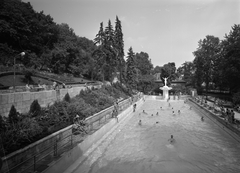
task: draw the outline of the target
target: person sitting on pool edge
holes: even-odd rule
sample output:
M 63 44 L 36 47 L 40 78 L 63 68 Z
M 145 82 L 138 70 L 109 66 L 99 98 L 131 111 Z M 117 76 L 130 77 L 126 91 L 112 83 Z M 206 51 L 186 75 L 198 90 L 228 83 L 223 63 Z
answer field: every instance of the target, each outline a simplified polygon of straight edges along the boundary
M 171 143 L 174 143 L 175 142 L 175 138 L 174 140 L 173 136 L 172 134 L 170 139 L 167 140 Z

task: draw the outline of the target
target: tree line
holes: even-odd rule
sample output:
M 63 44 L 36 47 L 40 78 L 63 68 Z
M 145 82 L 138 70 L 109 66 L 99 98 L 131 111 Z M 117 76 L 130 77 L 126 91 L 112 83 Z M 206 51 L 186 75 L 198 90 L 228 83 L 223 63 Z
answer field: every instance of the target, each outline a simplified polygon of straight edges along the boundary
M 191 62 L 186 62 L 178 69 L 178 73 L 182 75 L 189 85 L 196 88 L 201 93 L 203 89 L 207 90 L 212 89 L 223 91 L 230 91 L 230 93 L 234 95 L 240 91 L 240 24 L 234 24 L 231 28 L 230 32 L 224 36 L 224 40 L 221 40 L 217 37 L 208 34 L 205 38 L 199 40 L 197 49 L 193 53 L 195 59 Z
M 75 34 L 74 30 L 66 23 L 59 24 L 55 23 L 53 18 L 49 15 L 45 15 L 43 11 L 39 12 L 35 11 L 30 3 L 26 3 L 18 0 L 1 0 L 0 11 L 0 66 L 5 68 L 13 66 L 14 62 L 13 60 L 16 55 L 23 51 L 26 53 L 23 57 L 18 56 L 16 59 L 16 63 L 22 65 L 27 68 L 59 74 L 67 73 L 76 76 L 83 76 L 93 80 L 108 81 L 112 81 L 115 76 L 118 76 L 120 82 L 127 84 L 130 87 L 136 89 L 137 84 L 133 82 L 145 84 L 147 79 L 149 84 L 149 79 L 153 80 L 152 73 L 153 66 L 148 54 L 144 52 L 134 53 L 132 48 L 130 48 L 127 56 L 124 55 L 124 43 L 121 22 L 116 15 L 115 28 L 109 19 L 106 28 L 101 21 L 99 30 L 94 40 L 90 40 L 84 37 L 81 37 Z

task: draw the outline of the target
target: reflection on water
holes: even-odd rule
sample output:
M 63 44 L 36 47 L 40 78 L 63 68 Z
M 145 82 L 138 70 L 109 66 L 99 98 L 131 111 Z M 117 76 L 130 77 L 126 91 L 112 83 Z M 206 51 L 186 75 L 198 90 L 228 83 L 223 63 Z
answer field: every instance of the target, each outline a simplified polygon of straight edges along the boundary
M 240 146 L 238 142 L 205 117 L 205 122 L 201 122 L 201 115 L 193 109 L 190 110 L 188 105 L 181 101 L 171 101 L 171 108 L 166 101 L 149 100 L 137 111 L 131 119 L 117 129 L 99 146 L 97 150 L 90 154 L 87 160 L 74 172 L 111 173 L 119 173 L 124 172 L 135 173 L 176 172 L 182 172 L 186 173 L 199 172 L 240 172 Z M 172 134 L 176 142 L 170 144 L 168 140 Z M 142 126 L 137 125 L 140 118 L 142 121 Z M 180 112 L 173 115 L 172 111 L 177 112 L 180 110 Z

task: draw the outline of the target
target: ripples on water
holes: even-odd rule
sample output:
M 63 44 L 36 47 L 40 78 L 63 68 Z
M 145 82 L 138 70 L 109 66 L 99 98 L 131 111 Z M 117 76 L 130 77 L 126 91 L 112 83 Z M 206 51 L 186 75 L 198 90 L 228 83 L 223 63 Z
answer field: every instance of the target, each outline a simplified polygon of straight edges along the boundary
M 170 102 L 172 107 L 168 107 L 168 103 L 161 101 L 147 101 L 134 115 L 126 124 L 111 134 L 111 139 L 106 139 L 97 150 L 88 157 L 89 163 L 83 163 L 91 168 L 89 172 L 115 172 L 127 172 L 131 173 L 135 172 L 139 173 L 144 172 L 182 172 L 186 173 L 199 172 L 234 172 L 240 172 L 240 148 L 239 143 L 223 131 L 206 117 L 203 123 L 200 119 L 201 115 L 193 109 L 189 111 L 189 106 L 181 101 Z M 175 137 L 176 143 L 170 145 L 168 141 L 171 134 Z M 137 125 L 140 118 L 142 121 L 142 126 Z M 81 165 L 76 172 L 81 172 Z M 176 115 L 171 114 L 174 109 Z M 144 109 L 146 113 L 141 113 Z M 178 115 L 178 110 L 182 111 Z M 163 110 L 159 109 L 162 105 Z

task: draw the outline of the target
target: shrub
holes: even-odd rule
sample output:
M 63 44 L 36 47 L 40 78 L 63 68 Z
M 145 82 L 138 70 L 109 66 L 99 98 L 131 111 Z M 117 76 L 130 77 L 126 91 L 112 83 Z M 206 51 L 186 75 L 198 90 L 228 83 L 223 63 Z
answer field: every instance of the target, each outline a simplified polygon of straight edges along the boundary
M 1 115 L 0 116 L 0 134 L 4 129 L 4 121 Z
M 23 73 L 26 81 L 26 83 L 30 84 L 28 83 L 33 83 L 32 77 L 33 73 L 31 71 L 27 70 L 26 69 Z
M 70 118 L 69 120 L 69 115 L 67 113 L 68 102 L 64 101 L 60 101 L 62 102 L 56 102 L 51 106 L 50 106 L 48 111 L 47 116 L 49 119 L 47 124 L 52 125 L 57 124 L 64 121 L 67 122 L 69 122 Z
M 42 133 L 42 129 L 34 119 L 30 118 L 25 118 L 20 122 L 16 123 L 18 124 L 7 128 L 7 130 L 2 133 L 1 134 L 2 140 L 4 141 L 3 145 L 4 151 L 5 149 L 5 154 L 8 154 L 18 149 L 26 146 L 33 142 L 34 142 L 34 138 L 37 134 L 41 134 Z
M 240 104 L 240 92 L 238 92 L 234 94 L 233 97 L 233 104 L 235 105 Z
M 14 124 L 18 122 L 18 114 L 14 105 L 12 105 L 8 116 L 9 122 L 12 124 Z
M 35 119 L 28 117 L 26 118 L 25 118 L 20 122 L 18 123 L 19 131 L 19 138 L 23 139 L 24 140 L 32 141 L 33 138 L 37 135 L 42 133 L 43 129 L 39 126 L 38 122 Z
M 30 106 L 30 108 L 29 113 L 31 117 L 35 117 L 41 115 L 41 107 L 38 102 L 38 100 L 34 100 Z
M 67 93 L 64 97 L 64 99 L 63 100 L 69 103 L 70 103 L 71 99 L 69 95 L 69 93 Z
M 92 115 L 98 111 L 98 109 L 86 103 L 83 98 L 75 98 L 74 101 L 72 101 L 69 105 L 67 109 L 67 112 L 72 122 L 73 120 L 73 118 L 77 115 L 78 115 L 82 118 L 84 118 Z

